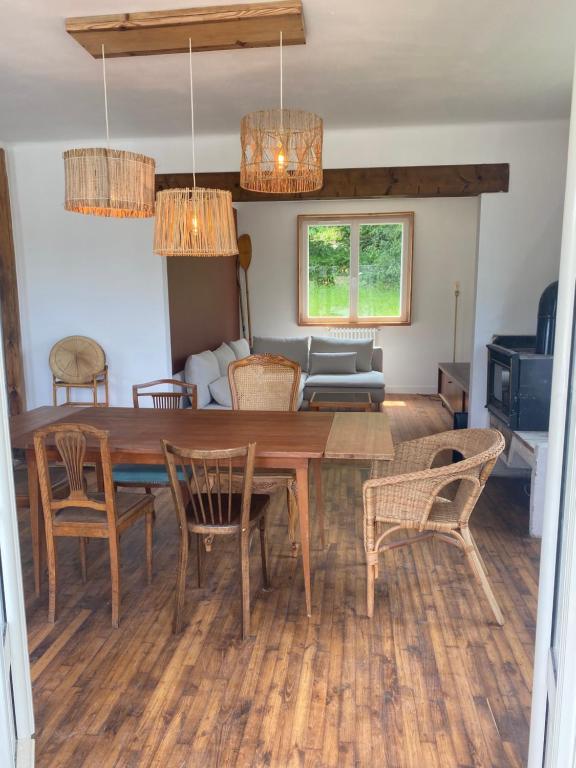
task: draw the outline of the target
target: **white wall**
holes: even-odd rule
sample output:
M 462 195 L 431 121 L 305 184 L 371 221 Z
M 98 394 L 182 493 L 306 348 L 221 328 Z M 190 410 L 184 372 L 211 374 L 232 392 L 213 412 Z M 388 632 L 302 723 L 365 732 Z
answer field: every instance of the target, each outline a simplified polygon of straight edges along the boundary
M 298 305 L 297 290 L 297 214 L 353 213 L 407 211 L 415 211 L 412 323 L 409 327 L 387 327 L 378 332 L 377 343 L 384 348 L 384 369 L 387 391 L 424 393 L 437 391 L 437 362 L 452 359 L 453 321 L 453 281 L 461 282 L 460 320 L 458 338 L 458 360 L 469 360 L 472 347 L 478 213 L 478 198 L 366 200 L 343 201 L 267 202 L 239 204 L 238 232 L 251 234 L 253 253 L 249 273 L 252 323 L 254 335 L 321 335 L 327 332 L 326 328 L 299 326 L 297 322 Z
M 47 359 L 50 347 L 58 338 L 73 333 L 85 333 L 99 340 L 106 349 L 111 369 L 113 404 L 129 403 L 129 384 L 169 373 L 167 308 L 162 260 L 151 253 L 152 222 L 99 219 L 64 212 L 62 150 L 80 143 L 12 144 L 8 153 L 18 267 L 28 402 L 30 408 L 50 401 L 50 380 Z M 413 127 L 326 132 L 324 167 L 511 162 L 511 193 L 483 196 L 479 228 L 479 261 L 474 338 L 472 410 L 474 422 L 483 420 L 485 365 L 484 348 L 492 333 L 511 331 L 531 332 L 534 326 L 537 298 L 545 285 L 557 276 L 568 123 L 561 121 L 530 123 Z M 187 137 L 116 142 L 119 146 L 153 155 L 159 172 L 190 171 L 190 149 Z M 199 170 L 227 170 L 239 167 L 239 138 L 232 135 L 199 138 L 197 150 Z

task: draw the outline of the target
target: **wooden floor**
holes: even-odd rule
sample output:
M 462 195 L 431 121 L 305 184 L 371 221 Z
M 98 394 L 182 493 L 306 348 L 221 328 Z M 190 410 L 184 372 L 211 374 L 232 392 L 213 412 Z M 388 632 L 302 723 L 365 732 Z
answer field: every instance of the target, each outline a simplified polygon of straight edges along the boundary
M 279 500 L 272 506 L 270 546 L 273 590 L 261 592 L 257 547 L 252 547 L 253 618 L 251 639 L 240 643 L 239 578 L 234 542 L 219 542 L 207 557 L 205 587 L 195 590 L 192 569 L 186 607 L 187 627 L 179 638 L 170 634 L 177 539 L 175 517 L 165 490 L 158 495 L 154 585 L 145 586 L 143 526 L 136 526 L 125 535 L 122 547 L 122 609 L 120 630 L 111 629 L 108 560 L 104 544 L 89 545 L 89 583 L 82 586 L 77 542 L 65 541 L 60 545 L 59 618 L 54 626 L 47 624 L 47 588 L 38 600 L 33 597 L 29 538 L 25 518 L 21 527 L 37 732 L 37 765 L 48 767 L 158 766 L 163 768 L 372 766 L 388 768 L 522 766 L 526 762 L 537 585 L 538 543 L 528 537 L 528 501 L 522 481 L 492 478 L 471 522 L 507 621 L 503 629 L 496 626 L 458 551 L 437 541 L 391 551 L 382 562 L 373 621 L 366 618 L 361 513 L 361 483 L 367 471 L 354 465 L 330 463 L 324 468 L 324 490 L 329 529 L 323 552 L 313 531 L 313 619 L 306 619 L 300 561 L 289 558 L 285 508 Z M 435 399 L 420 397 L 387 403 L 396 441 L 446 429 L 446 416 Z

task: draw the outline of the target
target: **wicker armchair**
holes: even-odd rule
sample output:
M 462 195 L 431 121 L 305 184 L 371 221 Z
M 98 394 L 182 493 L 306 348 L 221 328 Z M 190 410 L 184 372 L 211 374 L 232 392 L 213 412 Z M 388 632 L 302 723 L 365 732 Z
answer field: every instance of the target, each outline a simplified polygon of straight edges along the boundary
M 374 582 L 378 575 L 378 552 L 423 540 L 434 536 L 463 550 L 485 594 L 498 624 L 503 625 L 504 619 L 487 577 L 487 571 L 469 528 L 469 519 L 488 477 L 504 447 L 504 439 L 496 429 L 466 429 L 446 432 L 403 443 L 396 447 L 395 458 L 392 462 L 373 461 L 371 476 L 363 485 L 364 523 L 364 540 L 367 570 L 367 613 L 372 618 L 374 606 Z M 444 466 L 432 467 L 439 454 L 456 452 L 463 457 L 461 461 Z M 402 529 L 415 529 L 419 534 L 400 540 L 386 541 L 390 535 Z M 389 524 L 388 528 L 378 535 L 377 524 Z
M 263 354 L 250 356 L 230 363 L 228 370 L 228 375 L 232 397 L 233 410 L 296 411 L 298 406 L 298 397 L 301 369 L 297 363 L 277 355 Z M 298 508 L 294 473 L 275 470 L 269 473 L 264 470 L 258 470 L 253 479 L 254 493 L 270 495 L 278 491 L 287 492 L 288 516 L 288 529 L 292 556 L 297 556 L 296 529 L 298 517 Z

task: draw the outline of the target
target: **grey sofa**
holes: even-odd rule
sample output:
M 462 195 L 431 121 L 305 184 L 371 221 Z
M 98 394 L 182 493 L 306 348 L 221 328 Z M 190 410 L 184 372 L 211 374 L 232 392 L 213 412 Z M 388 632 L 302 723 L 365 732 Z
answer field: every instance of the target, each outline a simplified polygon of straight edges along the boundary
M 371 340 L 336 339 L 329 337 L 314 337 L 293 337 L 287 338 L 255 337 L 253 341 L 253 352 L 279 354 L 300 364 L 302 371 L 301 391 L 304 400 L 310 400 L 314 392 L 356 392 L 360 390 L 369 392 L 374 403 L 383 402 L 385 395 L 385 385 L 383 371 L 383 349 L 374 346 Z M 347 373 L 316 373 L 314 369 L 314 358 L 315 354 L 326 355 L 334 354 L 338 356 L 347 353 L 356 353 L 356 371 Z
M 256 354 L 275 354 L 283 356 L 298 363 L 302 369 L 299 393 L 299 407 L 316 392 L 355 392 L 359 390 L 369 392 L 374 403 L 383 402 L 385 393 L 384 376 L 382 372 L 383 353 L 381 348 L 373 347 L 372 341 L 360 340 L 343 340 L 326 337 L 254 337 L 252 352 Z M 247 343 L 244 339 L 221 345 L 217 350 L 199 353 L 188 358 L 183 375 L 187 382 L 197 385 L 198 408 L 221 409 L 231 408 L 231 396 L 227 376 L 227 367 L 232 360 L 244 357 L 250 353 Z M 335 368 L 347 364 L 350 370 L 346 373 L 330 372 L 331 358 Z M 314 372 L 319 364 L 326 372 Z

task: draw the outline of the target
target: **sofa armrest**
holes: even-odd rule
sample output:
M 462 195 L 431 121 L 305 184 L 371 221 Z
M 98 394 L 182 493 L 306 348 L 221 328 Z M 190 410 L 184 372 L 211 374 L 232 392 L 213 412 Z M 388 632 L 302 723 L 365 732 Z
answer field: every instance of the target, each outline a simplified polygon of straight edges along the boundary
M 372 357 L 372 370 L 383 372 L 383 349 L 380 347 L 374 347 Z

